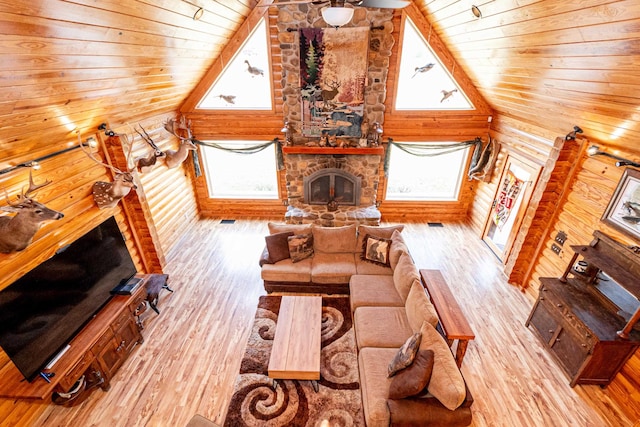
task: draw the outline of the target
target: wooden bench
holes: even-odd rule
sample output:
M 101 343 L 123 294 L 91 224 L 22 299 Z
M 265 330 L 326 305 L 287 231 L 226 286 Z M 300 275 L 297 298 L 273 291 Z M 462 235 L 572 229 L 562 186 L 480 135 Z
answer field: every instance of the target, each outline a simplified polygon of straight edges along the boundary
M 430 296 L 431 301 L 435 308 L 439 318 L 439 327 L 440 331 L 446 338 L 450 347 L 452 346 L 454 341 L 458 340 L 455 357 L 458 368 L 461 366 L 469 340 L 476 338 L 460 307 L 439 270 L 419 269 L 420 276 Z

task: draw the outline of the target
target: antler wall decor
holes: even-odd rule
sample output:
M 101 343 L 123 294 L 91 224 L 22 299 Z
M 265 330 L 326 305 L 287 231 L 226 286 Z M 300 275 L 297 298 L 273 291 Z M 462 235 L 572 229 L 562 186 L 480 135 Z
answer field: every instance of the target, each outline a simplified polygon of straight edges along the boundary
M 18 197 L 19 201 L 16 203 L 11 202 L 5 188 L 4 191 L 7 206 L 0 207 L 1 211 L 16 213 L 14 217 L 6 216 L 0 216 L 0 252 L 7 253 L 24 250 L 31 243 L 34 236 L 43 222 L 51 220 L 58 220 L 64 217 L 62 213 L 49 208 L 43 204 L 36 201 L 30 195 L 37 190 L 51 183 L 48 179 L 43 184 L 35 184 L 32 177 L 32 169 L 29 170 L 29 187 L 26 192 L 22 191 Z
M 111 165 L 102 162 L 94 157 L 90 146 L 88 151 L 87 151 L 78 134 L 79 143 L 81 148 L 85 154 L 95 162 L 111 170 L 114 174 L 114 178 L 113 182 L 98 181 L 94 183 L 92 189 L 94 200 L 100 209 L 110 208 L 115 207 L 122 198 L 129 194 L 131 189 L 138 189 L 133 180 L 132 170 L 123 171 Z M 132 149 L 132 144 L 125 135 L 119 135 L 126 138 L 129 145 L 129 151 L 127 155 L 127 166 L 129 163 L 129 159 Z

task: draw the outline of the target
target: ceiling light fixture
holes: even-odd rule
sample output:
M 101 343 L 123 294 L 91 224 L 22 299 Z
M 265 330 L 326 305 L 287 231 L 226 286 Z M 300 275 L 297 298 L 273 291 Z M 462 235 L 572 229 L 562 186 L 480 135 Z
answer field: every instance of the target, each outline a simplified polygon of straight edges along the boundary
M 476 18 L 482 18 L 482 13 L 479 7 L 475 5 L 472 5 L 471 10 L 473 14 Z
M 194 14 L 193 16 L 193 20 L 198 20 L 203 16 L 204 10 L 201 6 Z
M 345 25 L 350 22 L 352 18 L 355 10 L 351 8 L 330 6 L 322 9 L 321 13 L 324 20 L 327 24 L 335 28 Z
M 595 145 L 591 145 L 587 150 L 588 156 L 595 156 L 600 155 L 612 158 L 618 161 L 615 163 L 616 167 L 629 166 L 640 168 L 640 163 L 635 162 L 616 155 L 605 152 L 600 150 L 599 146 Z

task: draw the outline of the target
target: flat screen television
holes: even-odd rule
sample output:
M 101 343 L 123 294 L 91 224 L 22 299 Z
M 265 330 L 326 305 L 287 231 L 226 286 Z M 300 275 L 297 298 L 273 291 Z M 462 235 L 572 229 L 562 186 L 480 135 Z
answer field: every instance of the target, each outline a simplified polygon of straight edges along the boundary
M 58 250 L 55 255 L 0 292 L 0 345 L 27 380 L 31 381 L 38 376 L 51 359 L 64 349 L 72 339 L 112 297 L 110 291 L 115 287 L 131 279 L 137 271 L 114 217 L 111 217 L 69 245 Z

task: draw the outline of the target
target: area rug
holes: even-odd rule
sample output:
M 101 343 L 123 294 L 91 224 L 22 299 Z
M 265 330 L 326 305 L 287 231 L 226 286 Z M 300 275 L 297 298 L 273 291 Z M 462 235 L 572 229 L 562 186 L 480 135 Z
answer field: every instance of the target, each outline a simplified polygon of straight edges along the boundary
M 273 389 L 273 380 L 266 375 L 281 301 L 280 296 L 261 296 L 255 318 L 236 382 L 224 425 L 229 427 L 246 426 L 364 426 L 357 362 L 357 353 L 348 297 L 322 297 L 321 359 L 321 378 L 318 382 L 319 390 L 315 392 L 310 381 L 286 380 L 277 380 L 277 387 Z

